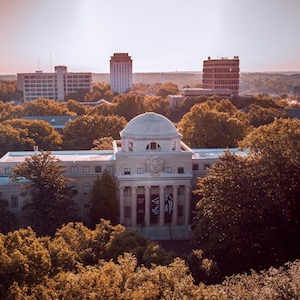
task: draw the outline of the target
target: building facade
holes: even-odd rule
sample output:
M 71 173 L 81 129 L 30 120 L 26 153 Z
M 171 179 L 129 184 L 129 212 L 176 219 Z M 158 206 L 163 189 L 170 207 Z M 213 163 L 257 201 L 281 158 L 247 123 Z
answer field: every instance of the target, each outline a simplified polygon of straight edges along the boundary
M 128 53 L 114 53 L 110 60 L 110 84 L 111 90 L 114 94 L 114 92 L 119 93 L 124 93 L 128 91 L 132 86 L 132 61 L 131 56 L 128 55 Z
M 203 71 L 202 84 L 204 89 L 230 89 L 233 93 L 238 95 L 239 91 L 239 75 L 240 71 L 239 64 L 239 57 L 235 55 L 233 59 L 224 58 L 218 59 L 211 59 L 209 56 L 208 59 L 203 62 Z
M 59 159 L 65 168 L 65 176 L 74 180 L 72 184 L 73 188 L 76 193 L 75 199 L 80 209 L 80 214 L 83 219 L 88 218 L 89 210 L 89 194 L 96 179 L 105 169 L 115 178 L 118 191 L 117 195 L 119 203 L 119 222 L 128 227 L 143 231 L 142 233 L 154 239 L 183 238 L 188 237 L 188 230 L 194 204 L 192 194 L 192 190 L 196 188 L 199 177 L 205 176 L 208 168 L 224 153 L 224 149 L 191 149 L 181 141 L 181 136 L 172 122 L 163 116 L 155 113 L 145 113 L 132 119 L 120 133 L 121 139 L 113 141 L 113 150 L 85 151 L 53 151 L 52 155 Z M 21 194 L 19 183 L 11 182 L 9 176 L 13 167 L 18 163 L 24 161 L 27 156 L 32 155 L 39 152 L 9 152 L 0 159 L 0 185 L 3 198 L 9 201 L 9 209 L 18 215 L 25 200 Z M 229 149 L 239 155 L 246 154 L 235 149 Z
M 92 73 L 88 72 L 83 72 L 77 73 L 68 71 L 66 66 L 55 66 L 55 73 L 45 73 L 41 71 L 37 71 L 34 73 L 17 73 L 17 89 L 23 91 L 23 97 L 25 102 L 38 99 L 42 97 L 45 98 L 52 99 L 56 101 L 64 101 L 65 97 L 66 96 L 71 93 L 74 93 L 80 90 L 84 90 L 88 92 L 92 90 Z

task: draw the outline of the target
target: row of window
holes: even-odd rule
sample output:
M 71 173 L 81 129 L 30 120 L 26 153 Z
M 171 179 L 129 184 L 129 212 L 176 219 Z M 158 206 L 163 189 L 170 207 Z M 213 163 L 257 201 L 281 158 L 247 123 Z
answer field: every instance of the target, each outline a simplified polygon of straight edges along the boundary
M 82 166 L 81 170 L 82 170 L 83 173 L 91 173 L 91 170 L 90 166 Z M 94 173 L 101 173 L 102 171 L 102 166 L 97 165 L 99 166 L 94 166 Z M 71 166 L 71 173 L 78 173 L 79 171 L 79 167 L 77 166 Z M 110 173 L 113 173 L 113 166 L 109 165 L 110 166 L 106 166 L 106 170 Z
M 126 219 L 130 219 L 131 217 L 131 207 L 129 206 L 125 206 L 124 209 L 124 215 Z M 178 211 L 177 216 L 179 217 L 183 217 L 184 213 L 184 206 L 182 205 L 178 205 Z
M 150 191 L 152 195 L 156 195 L 160 194 L 160 187 L 158 186 L 151 186 L 151 190 Z M 129 186 L 124 188 L 124 196 L 127 197 L 131 197 L 132 193 L 132 187 Z M 177 191 L 178 195 L 180 196 L 184 195 L 185 190 L 185 186 L 183 185 L 179 185 Z M 143 187 L 137 187 L 137 195 L 144 195 L 145 193 L 145 188 Z M 166 186 L 165 191 L 166 194 L 172 194 L 173 192 L 173 186 Z

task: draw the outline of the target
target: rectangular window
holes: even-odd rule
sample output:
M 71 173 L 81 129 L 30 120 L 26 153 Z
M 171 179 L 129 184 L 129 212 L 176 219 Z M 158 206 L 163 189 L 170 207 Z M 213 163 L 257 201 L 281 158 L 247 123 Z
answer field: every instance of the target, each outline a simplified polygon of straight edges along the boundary
M 165 170 L 166 173 L 172 173 L 172 168 L 170 167 L 166 167 Z
M 125 218 L 131 218 L 131 207 L 127 206 L 125 206 L 124 209 L 124 214 Z
M 184 186 L 182 185 L 178 187 L 178 195 L 180 195 L 180 196 L 184 195 Z
M 110 165 L 106 167 L 107 171 L 111 174 L 113 173 L 113 166 Z
M 193 164 L 193 171 L 198 171 L 199 167 L 199 165 L 197 164 Z
M 71 188 L 72 188 L 73 194 L 78 194 L 78 184 L 73 184 Z
M 204 170 L 206 170 L 210 168 L 210 164 L 204 164 Z
M 131 169 L 129 168 L 124 168 L 124 175 L 130 175 L 131 171 Z
M 182 167 L 178 167 L 178 172 L 179 174 L 183 174 L 184 172 L 184 168 Z
M 89 173 L 90 171 L 90 167 L 88 166 L 83 166 L 83 173 Z
M 131 196 L 131 187 L 125 187 L 124 190 L 124 196 Z
M 17 195 L 12 195 L 11 198 L 11 207 L 14 208 L 18 208 L 19 206 L 19 200 Z
M 76 166 L 71 166 L 71 173 L 77 173 L 78 171 L 78 167 Z
M 7 168 L 9 167 L 5 168 L 5 175 L 11 175 L 11 168 Z
M 137 174 L 143 174 L 144 172 L 144 168 L 137 168 Z
M 137 193 L 138 195 L 142 195 L 145 194 L 145 188 L 143 187 L 138 187 L 137 189 Z
M 84 207 L 84 213 L 85 215 L 89 215 L 90 211 L 90 204 L 85 204 Z
M 101 173 L 101 166 L 95 166 L 95 173 Z
M 84 183 L 83 186 L 83 193 L 86 195 L 88 195 L 90 191 L 90 184 L 88 183 Z
M 184 209 L 183 205 L 178 205 L 178 217 L 183 217 L 183 207 Z
M 133 151 L 133 142 L 129 142 L 128 145 L 128 149 L 129 151 Z

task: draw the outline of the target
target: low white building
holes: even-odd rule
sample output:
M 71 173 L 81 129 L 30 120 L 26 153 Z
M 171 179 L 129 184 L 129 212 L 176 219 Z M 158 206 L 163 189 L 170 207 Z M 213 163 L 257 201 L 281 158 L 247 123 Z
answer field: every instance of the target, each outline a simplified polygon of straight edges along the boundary
M 75 198 L 79 206 L 81 217 L 86 218 L 89 212 L 89 194 L 95 180 L 104 170 L 108 170 L 111 175 L 115 177 L 118 190 L 118 197 L 120 210 L 119 215 L 119 222 L 128 227 L 133 228 L 154 239 L 188 238 L 188 226 L 191 221 L 191 216 L 193 204 L 192 197 L 192 190 L 196 188 L 197 178 L 205 176 L 208 168 L 224 153 L 224 149 L 191 149 L 181 141 L 181 135 L 172 122 L 165 117 L 155 113 L 145 113 L 133 118 L 120 133 L 121 139 L 113 141 L 113 151 L 52 151 L 54 156 L 60 159 L 66 170 L 65 176 L 74 179 L 74 189 L 77 193 Z M 37 152 L 9 152 L 0 159 L 0 182 L 2 197 L 9 201 L 9 210 L 18 214 L 25 199 L 20 194 L 19 184 L 8 181 L 11 170 L 17 163 L 24 161 L 26 156 L 35 154 Z M 235 149 L 229 149 L 241 155 L 246 154 Z

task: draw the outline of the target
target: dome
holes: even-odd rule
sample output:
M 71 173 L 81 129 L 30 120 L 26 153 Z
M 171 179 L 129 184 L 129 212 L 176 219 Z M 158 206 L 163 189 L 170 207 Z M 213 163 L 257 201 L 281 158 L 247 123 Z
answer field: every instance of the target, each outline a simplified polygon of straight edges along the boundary
M 130 120 L 124 129 L 120 132 L 121 138 L 146 139 L 164 139 L 177 138 L 181 136 L 174 125 L 170 120 L 163 116 L 159 114 L 152 112 L 147 112 L 137 116 Z

